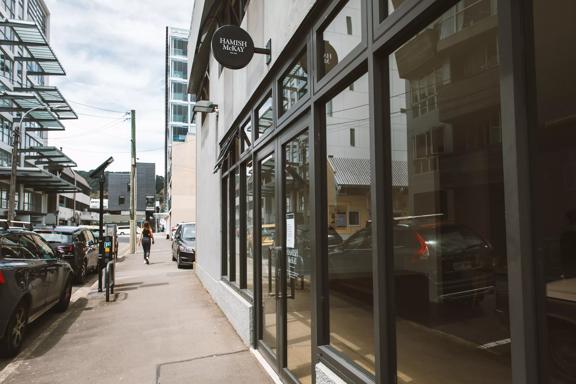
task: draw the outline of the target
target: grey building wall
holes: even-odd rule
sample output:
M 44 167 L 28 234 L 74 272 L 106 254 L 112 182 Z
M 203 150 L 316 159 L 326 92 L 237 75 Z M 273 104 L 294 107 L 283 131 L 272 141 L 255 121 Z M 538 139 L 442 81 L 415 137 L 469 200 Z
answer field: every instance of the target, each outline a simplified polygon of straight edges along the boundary
M 109 211 L 126 211 L 130 209 L 130 190 L 129 186 L 130 180 L 130 172 L 110 172 L 107 176 L 107 186 L 109 205 Z M 137 163 L 136 186 L 137 184 L 136 199 L 136 211 L 144 211 L 146 207 L 146 196 L 155 196 L 156 188 L 156 184 L 155 163 Z
M 156 188 L 156 184 L 155 163 L 137 163 L 137 176 L 136 180 L 137 190 L 137 211 L 144 211 L 146 208 L 146 196 L 155 196 Z
M 112 173 L 108 173 L 107 177 L 108 193 L 108 199 L 109 203 L 108 208 L 111 211 L 125 211 L 130 209 L 130 193 L 129 191 L 130 173 L 126 172 L 114 172 Z

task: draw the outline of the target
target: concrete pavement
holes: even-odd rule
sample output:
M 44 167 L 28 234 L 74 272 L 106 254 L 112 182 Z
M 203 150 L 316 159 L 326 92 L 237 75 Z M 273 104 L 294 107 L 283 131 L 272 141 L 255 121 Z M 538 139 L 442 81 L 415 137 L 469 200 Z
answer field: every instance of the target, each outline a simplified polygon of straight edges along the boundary
M 142 252 L 127 256 L 117 269 L 117 287 L 112 302 L 106 303 L 103 293 L 98 293 L 95 284 L 75 292 L 74 302 L 64 315 L 48 314 L 32 327 L 31 336 L 35 336 L 35 340 L 28 340 L 25 348 L 17 358 L 11 361 L 0 361 L 0 380 L 7 384 L 128 383 L 269 383 L 273 382 L 236 333 L 200 283 L 193 270 L 178 270 L 170 255 L 170 242 L 159 237 L 152 249 L 150 266 L 143 263 Z

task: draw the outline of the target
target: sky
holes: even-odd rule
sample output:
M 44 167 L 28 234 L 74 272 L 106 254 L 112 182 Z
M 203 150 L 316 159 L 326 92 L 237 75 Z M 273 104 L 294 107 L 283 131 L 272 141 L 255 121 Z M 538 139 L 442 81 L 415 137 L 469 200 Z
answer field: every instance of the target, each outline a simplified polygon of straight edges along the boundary
M 62 120 L 66 128 L 65 132 L 50 132 L 48 144 L 59 147 L 78 164 L 77 170 L 91 170 L 112 155 L 116 161 L 107 169 L 114 171 L 130 171 L 130 123 L 125 112 L 136 109 L 136 147 L 138 162 L 156 162 L 156 174 L 164 174 L 164 114 L 165 26 L 189 29 L 194 0 L 45 0 L 51 14 L 50 37 L 51 46 L 64 68 L 67 76 L 51 76 L 48 84 L 57 86 L 79 116 L 78 120 Z

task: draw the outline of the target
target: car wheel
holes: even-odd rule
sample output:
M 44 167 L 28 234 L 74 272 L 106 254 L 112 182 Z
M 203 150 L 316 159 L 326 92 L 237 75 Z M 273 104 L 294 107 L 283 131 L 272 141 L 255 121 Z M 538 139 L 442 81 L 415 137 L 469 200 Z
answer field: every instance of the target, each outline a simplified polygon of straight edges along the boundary
M 86 281 L 87 271 L 87 261 L 88 260 L 84 259 L 76 275 L 76 282 L 80 284 L 82 284 Z
M 173 251 L 172 254 L 172 261 L 176 261 L 177 260 L 176 257 L 175 258 Z
M 3 356 L 12 357 L 16 355 L 21 349 L 27 327 L 28 317 L 28 307 L 25 302 L 21 302 L 16 308 L 13 313 L 6 329 L 6 335 L 0 344 L 0 352 Z
M 180 260 L 180 256 L 178 253 L 177 258 L 177 267 L 178 269 L 182 269 L 182 266 Z
M 63 290 L 60 296 L 60 301 L 56 304 L 55 309 L 56 312 L 62 312 L 66 311 L 69 305 L 71 297 L 72 291 L 72 284 L 71 280 L 68 280 L 65 285 Z

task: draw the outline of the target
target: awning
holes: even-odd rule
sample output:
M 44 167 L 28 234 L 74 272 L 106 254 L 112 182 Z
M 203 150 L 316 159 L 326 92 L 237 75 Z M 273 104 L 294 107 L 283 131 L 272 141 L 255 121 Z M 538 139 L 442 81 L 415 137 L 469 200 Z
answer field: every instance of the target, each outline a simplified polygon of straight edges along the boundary
M 31 188 L 37 191 L 58 193 L 79 192 L 81 189 L 55 175 L 48 172 L 42 169 L 34 167 L 17 167 L 17 184 L 22 184 L 27 188 Z M 0 167 L 0 180 L 10 180 L 11 167 Z
M 35 108 L 49 108 L 36 93 L 26 92 L 17 92 L 5 91 L 0 94 L 0 100 L 9 100 L 13 102 L 12 106 L 0 106 L 0 112 L 16 112 L 25 113 L 25 112 Z M 43 131 L 64 130 L 64 126 L 60 122 L 56 111 L 52 111 L 45 109 L 39 109 L 29 113 L 24 120 L 24 122 L 32 122 L 36 123 L 36 126 L 28 126 L 25 128 L 29 131 Z M 62 112 L 64 114 L 71 112 L 64 109 Z
M 65 75 L 65 72 L 59 61 L 52 50 L 44 34 L 36 23 L 31 21 L 9 19 L 0 20 L 0 27 L 7 27 L 12 29 L 14 34 L 6 33 L 7 38 L 0 40 L 0 45 L 5 46 L 21 46 L 28 55 L 16 56 L 14 60 L 22 62 L 32 62 L 36 64 L 36 68 L 27 71 L 28 75 Z
M 371 168 L 370 159 L 347 158 L 329 157 L 328 159 L 334 174 L 336 185 L 350 187 L 367 187 L 371 185 Z M 406 161 L 400 161 L 392 160 L 392 187 L 408 187 L 408 170 Z
M 34 146 L 22 150 L 22 152 L 29 153 L 25 156 L 25 160 L 34 161 L 36 165 L 46 165 L 56 167 L 75 167 L 78 165 L 59 149 L 55 147 L 51 146 Z
M 61 120 L 74 119 L 78 119 L 78 116 L 66 100 L 57 87 L 53 86 L 48 86 L 32 85 L 29 87 L 15 87 L 14 92 L 31 92 L 37 95 L 41 101 L 51 109 Z

